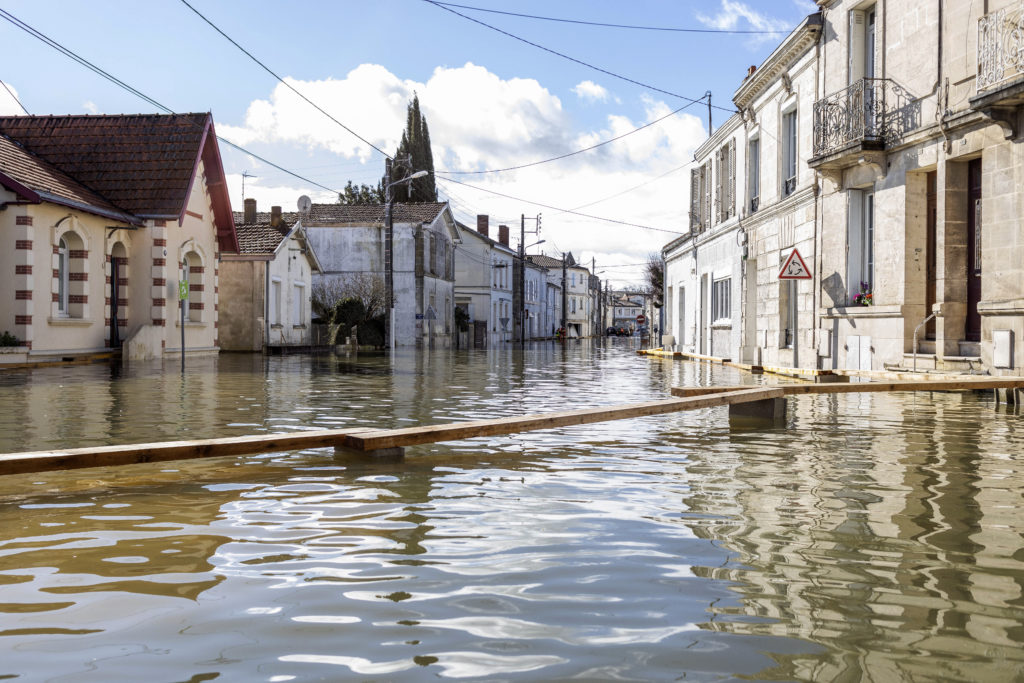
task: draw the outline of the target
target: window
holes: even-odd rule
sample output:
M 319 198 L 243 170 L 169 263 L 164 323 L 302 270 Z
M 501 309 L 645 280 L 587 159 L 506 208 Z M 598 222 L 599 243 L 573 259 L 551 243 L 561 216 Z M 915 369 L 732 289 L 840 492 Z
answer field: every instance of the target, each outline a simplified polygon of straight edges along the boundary
M 848 304 L 853 302 L 853 297 L 863 292 L 873 292 L 874 192 L 870 190 L 850 190 L 848 200 L 849 204 L 848 245 Z
M 570 297 L 571 301 L 571 311 L 574 315 L 576 312 L 576 298 L 574 297 Z
M 735 140 L 730 140 L 716 152 L 716 221 L 721 222 L 735 215 Z
M 754 213 L 758 210 L 759 202 L 759 169 L 760 159 L 759 138 L 755 137 L 748 142 L 748 156 L 747 160 L 748 168 L 748 175 L 747 182 L 748 186 L 749 208 L 750 214 Z
M 783 114 L 782 121 L 782 163 L 782 197 L 786 197 L 794 193 L 796 188 L 797 162 L 797 112 L 793 110 Z
M 731 289 L 731 278 L 725 278 L 713 282 L 712 291 L 712 301 L 711 305 L 712 313 L 712 321 L 727 320 L 731 319 L 731 303 L 730 299 Z
M 67 243 L 62 236 L 59 241 L 58 250 L 58 266 L 57 270 L 58 288 L 58 314 L 62 316 L 67 316 L 69 309 L 68 305 L 69 281 L 69 251 Z
M 701 232 L 710 226 L 711 204 L 711 161 L 709 160 L 698 168 L 691 170 L 691 195 L 690 218 L 690 228 L 692 232 Z
M 281 289 L 282 285 L 280 279 L 274 278 L 271 284 L 271 295 L 269 305 L 269 318 L 271 325 L 281 326 Z
M 304 302 L 305 298 L 305 287 L 304 283 L 295 283 L 293 287 L 293 296 L 291 304 L 291 311 L 292 325 L 297 327 L 305 325 L 305 318 L 304 314 L 305 310 Z

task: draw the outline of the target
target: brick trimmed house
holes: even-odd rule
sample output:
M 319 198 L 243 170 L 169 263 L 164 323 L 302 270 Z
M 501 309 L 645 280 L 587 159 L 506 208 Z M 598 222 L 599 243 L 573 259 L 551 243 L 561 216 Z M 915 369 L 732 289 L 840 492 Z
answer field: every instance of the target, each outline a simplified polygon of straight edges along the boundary
M 220 346 L 223 351 L 282 351 L 290 347 L 309 347 L 313 342 L 311 332 L 311 301 L 313 276 L 322 270 L 298 213 L 282 213 L 280 207 L 272 207 L 271 212 L 258 212 L 256 199 L 245 199 L 245 212 L 234 214 L 239 246 L 238 253 L 222 252 L 220 288 L 226 303 L 220 317 Z
M 156 358 L 182 350 L 177 283 L 188 281 L 185 342 L 189 354 L 218 351 L 218 263 L 221 251 L 238 251 L 237 238 L 212 118 L 208 113 L 166 115 L 0 116 L 0 236 L 8 242 L 0 252 L 0 272 L 14 279 L 7 295 L 0 294 L 0 330 L 8 330 L 24 344 L 24 361 L 102 352 L 122 348 L 126 359 Z

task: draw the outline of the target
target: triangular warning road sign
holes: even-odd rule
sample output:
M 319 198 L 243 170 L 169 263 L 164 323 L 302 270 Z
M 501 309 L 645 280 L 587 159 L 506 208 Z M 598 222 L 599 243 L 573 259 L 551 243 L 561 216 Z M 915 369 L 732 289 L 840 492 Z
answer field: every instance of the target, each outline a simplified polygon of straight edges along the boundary
M 778 279 L 783 280 L 789 280 L 812 279 L 812 274 L 796 248 L 794 248 L 779 272 Z

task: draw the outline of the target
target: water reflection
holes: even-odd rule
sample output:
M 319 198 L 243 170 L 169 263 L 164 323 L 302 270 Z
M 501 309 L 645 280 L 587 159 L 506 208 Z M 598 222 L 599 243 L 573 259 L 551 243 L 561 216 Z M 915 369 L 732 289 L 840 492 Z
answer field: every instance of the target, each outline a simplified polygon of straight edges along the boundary
M 164 671 L 177 680 L 292 680 L 362 678 L 626 679 L 895 680 L 939 678 L 1013 680 L 1021 670 L 1024 606 L 1019 505 L 1022 485 L 1020 416 L 994 412 L 985 396 L 822 396 L 793 399 L 787 429 L 733 432 L 722 409 L 419 447 L 401 464 L 338 459 L 321 450 L 0 478 L 0 673 L 31 679 L 136 680 Z M 638 358 L 627 338 L 573 346 L 536 345 L 523 352 L 462 352 L 351 359 L 229 357 L 191 365 L 184 378 L 148 365 L 115 372 L 99 366 L 0 374 L 0 395 L 9 400 L 0 439 L 29 448 L 370 424 L 389 427 L 661 398 L 669 385 L 765 381 L 726 368 Z

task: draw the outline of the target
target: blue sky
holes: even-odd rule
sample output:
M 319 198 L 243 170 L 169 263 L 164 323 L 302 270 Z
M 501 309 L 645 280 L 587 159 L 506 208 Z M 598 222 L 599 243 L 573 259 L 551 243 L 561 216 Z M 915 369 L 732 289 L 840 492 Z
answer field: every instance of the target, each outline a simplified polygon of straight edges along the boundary
M 478 170 L 508 167 L 560 155 L 629 131 L 680 108 L 685 100 L 619 79 L 531 46 L 421 0 L 294 2 L 189 0 L 196 9 L 290 83 L 364 138 L 392 154 L 402 129 L 407 99 L 417 91 L 429 122 L 437 169 Z M 175 111 L 212 111 L 219 134 L 325 187 L 340 189 L 348 179 L 375 184 L 382 173 L 383 157 L 297 98 L 177 0 L 64 2 L 0 0 L 0 7 Z M 637 281 L 646 253 L 660 249 L 685 222 L 685 165 L 707 133 L 707 107 L 702 102 L 622 140 L 568 159 L 512 172 L 451 177 L 475 187 L 438 182 L 460 219 L 470 223 L 477 212 L 492 215 L 492 225 L 543 212 L 543 244 L 533 251 L 571 251 L 579 258 L 614 267 L 601 275 L 620 285 Z M 695 98 L 711 90 L 713 104 L 726 106 L 749 66 L 760 63 L 785 35 L 648 31 L 555 22 L 450 7 L 456 11 L 554 51 L 664 91 Z M 810 0 L 658 0 L 610 1 L 460 0 L 460 5 L 592 22 L 697 29 L 790 30 L 816 8 Z M 155 108 L 95 75 L 5 21 L 0 21 L 0 76 L 32 114 L 150 112 Z M 245 191 L 265 208 L 278 203 L 290 211 L 301 193 L 330 202 L 330 193 L 222 146 L 236 209 L 241 207 L 241 172 L 254 174 Z M 654 228 L 645 229 L 560 213 L 522 199 Z M 0 89 L 0 113 L 19 113 L 21 109 Z M 716 109 L 712 115 L 716 128 L 729 114 Z

